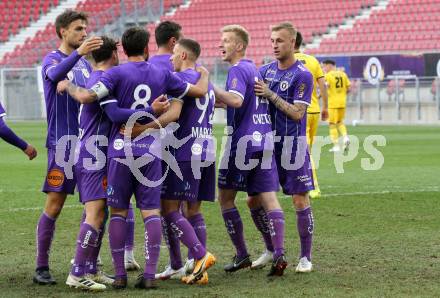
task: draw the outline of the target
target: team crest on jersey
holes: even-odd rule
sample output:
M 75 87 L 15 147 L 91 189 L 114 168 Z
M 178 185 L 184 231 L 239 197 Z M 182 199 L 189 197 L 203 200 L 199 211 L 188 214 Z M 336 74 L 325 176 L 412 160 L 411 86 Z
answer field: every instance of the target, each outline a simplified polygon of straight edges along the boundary
M 289 88 L 289 84 L 288 81 L 282 81 L 280 84 L 280 89 L 281 91 L 285 91 Z
M 233 89 L 237 87 L 238 79 L 236 78 L 234 78 L 231 83 L 231 88 L 233 88 Z
M 74 77 L 72 70 L 71 72 L 70 70 L 67 74 L 68 80 L 72 81 Z
M 47 182 L 49 186 L 54 187 L 59 187 L 63 184 L 64 180 L 64 174 L 61 170 L 57 169 L 51 169 L 47 175 Z
M 82 71 L 83 74 L 85 78 L 89 78 L 90 76 L 90 74 L 87 69 L 83 68 Z

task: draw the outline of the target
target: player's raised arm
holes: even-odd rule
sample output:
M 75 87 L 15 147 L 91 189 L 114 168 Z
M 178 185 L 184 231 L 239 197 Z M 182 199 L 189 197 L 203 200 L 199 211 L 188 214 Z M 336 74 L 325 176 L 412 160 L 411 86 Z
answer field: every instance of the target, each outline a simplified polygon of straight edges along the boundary
M 51 61 L 51 65 L 48 65 L 45 71 L 45 77 L 50 80 L 56 83 L 60 81 L 66 77 L 67 73 L 71 70 L 81 57 L 90 53 L 94 50 L 98 49 L 103 43 L 102 39 L 99 37 L 91 37 L 83 42 L 79 48 L 75 50 L 65 59 L 64 59 L 59 63 L 55 60 Z

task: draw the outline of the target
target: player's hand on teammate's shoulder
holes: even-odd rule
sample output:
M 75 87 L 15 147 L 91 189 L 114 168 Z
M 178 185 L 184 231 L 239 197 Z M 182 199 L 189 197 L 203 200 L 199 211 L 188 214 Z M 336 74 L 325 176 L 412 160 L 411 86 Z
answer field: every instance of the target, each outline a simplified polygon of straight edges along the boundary
M 167 95 L 160 95 L 155 99 L 151 105 L 151 106 L 156 116 L 160 115 L 168 110 L 170 106 L 170 103 L 166 96 Z
M 269 98 L 272 93 L 267 84 L 262 81 L 257 81 L 254 86 L 255 94 L 262 97 Z
M 29 157 L 29 160 L 33 160 L 37 155 L 37 151 L 33 146 L 28 144 L 28 145 L 25 150 L 22 151 Z
M 197 65 L 196 67 L 196 71 L 200 73 L 203 76 L 209 76 L 209 72 L 205 67 L 201 65 Z
M 97 36 L 93 36 L 85 40 L 77 50 L 78 54 L 82 56 L 86 55 L 90 53 L 95 50 L 99 49 L 102 46 L 103 42 L 102 38 Z
M 57 93 L 61 94 L 66 91 L 67 88 L 69 83 L 69 80 L 61 80 L 63 81 L 59 81 L 57 85 Z

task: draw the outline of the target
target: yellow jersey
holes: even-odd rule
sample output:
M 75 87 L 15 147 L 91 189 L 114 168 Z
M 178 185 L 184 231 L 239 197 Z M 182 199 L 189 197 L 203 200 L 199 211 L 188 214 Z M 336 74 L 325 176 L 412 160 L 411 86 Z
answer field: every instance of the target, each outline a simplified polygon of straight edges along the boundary
M 332 70 L 325 74 L 325 79 L 327 84 L 328 98 L 328 108 L 346 108 L 346 97 L 348 91 L 350 87 L 350 82 L 345 72 L 338 70 Z
M 324 77 L 324 73 L 323 72 L 320 64 L 318 60 L 313 56 L 298 52 L 294 54 L 295 58 L 301 62 L 309 71 L 312 74 L 314 82 L 314 86 L 310 105 L 307 110 L 308 113 L 320 113 L 320 108 L 318 95 L 317 90 L 318 86 L 317 82 L 319 78 Z

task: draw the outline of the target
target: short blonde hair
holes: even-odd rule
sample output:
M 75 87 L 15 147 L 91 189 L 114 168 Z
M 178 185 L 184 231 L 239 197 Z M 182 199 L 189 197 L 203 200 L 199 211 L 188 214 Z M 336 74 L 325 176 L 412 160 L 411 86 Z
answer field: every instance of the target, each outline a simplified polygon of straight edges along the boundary
M 279 31 L 283 29 L 287 30 L 291 35 L 294 39 L 296 39 L 297 33 L 297 31 L 292 24 L 293 23 L 287 22 L 284 22 L 271 26 L 271 30 L 272 32 L 277 31 Z
M 222 33 L 229 32 L 233 32 L 242 42 L 244 46 L 244 49 L 246 49 L 249 44 L 250 40 L 250 37 L 248 32 L 243 26 L 233 24 L 235 25 L 230 25 L 224 26 L 221 30 Z

